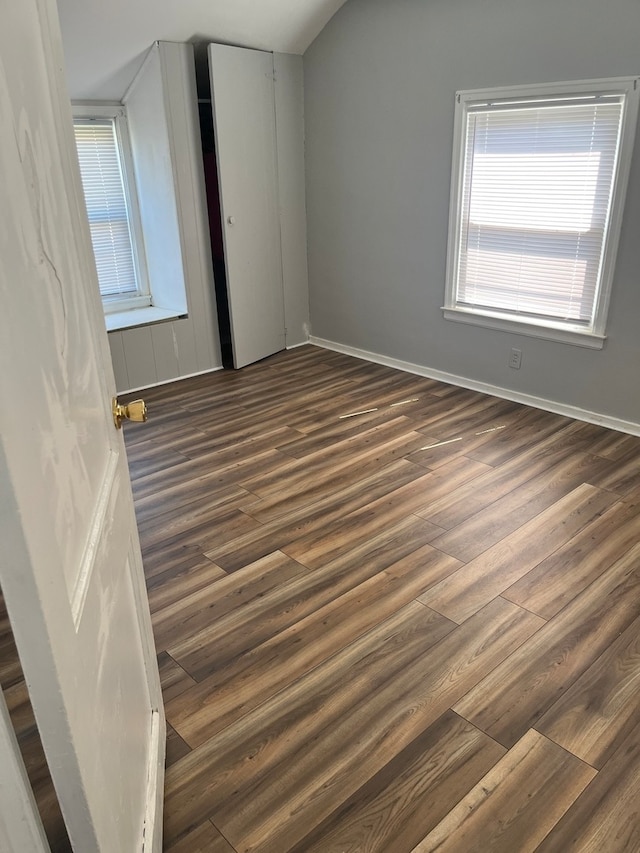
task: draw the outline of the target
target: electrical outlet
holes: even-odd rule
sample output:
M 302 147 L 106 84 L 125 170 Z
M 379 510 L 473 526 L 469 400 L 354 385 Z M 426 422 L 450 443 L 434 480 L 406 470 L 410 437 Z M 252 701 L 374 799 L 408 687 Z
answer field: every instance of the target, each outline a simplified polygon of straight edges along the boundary
M 509 367 L 513 369 L 520 369 L 521 365 L 522 355 L 522 351 L 516 348 L 512 348 L 510 353 L 509 362 Z

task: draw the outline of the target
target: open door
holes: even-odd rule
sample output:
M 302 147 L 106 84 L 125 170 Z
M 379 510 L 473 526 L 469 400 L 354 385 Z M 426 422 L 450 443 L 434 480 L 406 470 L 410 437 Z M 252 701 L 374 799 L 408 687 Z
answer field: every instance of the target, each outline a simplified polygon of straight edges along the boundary
M 0 501 L 0 580 L 47 759 L 74 849 L 82 853 L 160 851 L 164 745 L 164 716 L 123 441 L 111 417 L 111 398 L 115 390 L 73 137 L 71 112 L 63 76 L 63 55 L 54 0 L 22 0 L 4 5 L 0 33 L 0 180 L 2 192 L 0 211 Z
M 277 160 L 273 53 L 215 44 L 208 47 L 212 105 L 216 146 L 234 366 L 239 368 L 285 348 L 285 323 Z

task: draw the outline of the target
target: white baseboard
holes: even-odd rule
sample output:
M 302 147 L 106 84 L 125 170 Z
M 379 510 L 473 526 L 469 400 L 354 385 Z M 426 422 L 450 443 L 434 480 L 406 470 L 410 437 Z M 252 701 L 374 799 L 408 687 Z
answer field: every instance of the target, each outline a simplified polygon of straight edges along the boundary
M 437 370 L 420 365 L 341 344 L 311 335 L 308 343 L 327 349 L 375 363 L 480 392 L 593 424 L 599 425 L 629 434 L 640 436 L 640 424 L 624 420 L 604 414 L 590 411 L 527 394 L 496 386 Z
M 125 390 L 119 390 L 117 395 L 123 395 L 133 393 L 144 390 L 170 384 L 185 379 L 192 378 L 210 373 L 218 372 L 223 369 L 222 365 L 216 367 L 179 376 L 139 386 Z
M 297 348 L 308 345 L 310 340 L 306 339 L 297 343 L 289 344 L 286 345 L 286 349 L 289 350 Z

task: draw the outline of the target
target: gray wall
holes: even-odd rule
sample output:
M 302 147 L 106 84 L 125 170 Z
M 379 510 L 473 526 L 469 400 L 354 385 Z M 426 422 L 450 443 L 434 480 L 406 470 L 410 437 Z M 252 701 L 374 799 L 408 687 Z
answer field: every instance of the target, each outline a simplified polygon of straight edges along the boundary
M 444 290 L 455 90 L 462 89 L 640 74 L 640 2 L 636 0 L 433 0 L 348 0 L 304 55 L 308 234 L 311 323 L 314 336 L 596 413 L 640 423 L 640 142 L 634 155 L 604 349 L 599 351 L 453 323 L 442 318 Z M 510 370 L 506 364 L 511 346 L 523 349 L 522 370 Z

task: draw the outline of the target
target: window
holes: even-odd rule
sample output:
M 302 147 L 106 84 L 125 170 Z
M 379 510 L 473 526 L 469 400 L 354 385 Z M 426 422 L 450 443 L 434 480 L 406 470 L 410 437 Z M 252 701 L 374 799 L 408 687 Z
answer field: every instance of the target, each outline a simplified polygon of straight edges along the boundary
M 74 107 L 74 131 L 98 277 L 105 314 L 151 305 L 151 300 L 143 256 L 143 242 L 141 238 L 139 214 L 135 195 L 125 111 L 122 106 L 94 106 Z
M 446 318 L 601 348 L 636 121 L 638 96 L 636 79 L 621 79 L 458 93 L 445 310 Z

